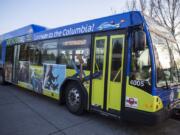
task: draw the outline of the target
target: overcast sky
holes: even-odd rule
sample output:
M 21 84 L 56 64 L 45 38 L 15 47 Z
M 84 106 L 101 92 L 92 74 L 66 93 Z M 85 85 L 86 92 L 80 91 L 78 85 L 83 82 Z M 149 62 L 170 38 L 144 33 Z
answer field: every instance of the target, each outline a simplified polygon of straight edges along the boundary
M 126 0 L 0 0 L 0 34 L 2 34 L 13 30 L 27 25 L 30 24 L 37 24 L 51 28 L 57 27 L 82 21 L 93 19 L 100 17 L 108 16 L 113 14 L 115 10 L 119 13 L 126 11 Z

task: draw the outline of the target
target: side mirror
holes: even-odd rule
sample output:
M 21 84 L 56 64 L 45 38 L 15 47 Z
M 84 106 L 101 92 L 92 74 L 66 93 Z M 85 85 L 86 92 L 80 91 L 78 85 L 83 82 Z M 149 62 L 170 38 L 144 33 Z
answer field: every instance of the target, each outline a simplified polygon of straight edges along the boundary
M 134 35 L 134 42 L 135 40 L 134 47 L 135 51 L 143 51 L 145 49 L 146 43 L 146 33 L 144 31 L 140 30 L 141 31 L 136 31 Z

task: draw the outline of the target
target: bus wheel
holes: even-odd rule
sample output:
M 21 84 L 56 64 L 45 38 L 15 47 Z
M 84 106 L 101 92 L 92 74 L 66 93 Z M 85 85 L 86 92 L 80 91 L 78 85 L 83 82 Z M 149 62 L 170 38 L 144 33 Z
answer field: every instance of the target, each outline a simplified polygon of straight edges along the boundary
M 81 87 L 77 85 L 79 84 L 75 83 L 77 84 L 73 83 L 72 83 L 68 84 L 68 85 L 66 89 L 66 96 L 65 94 L 66 100 L 66 105 L 69 111 L 74 114 L 79 115 L 81 115 L 83 112 L 84 108 L 83 108 L 82 93 Z

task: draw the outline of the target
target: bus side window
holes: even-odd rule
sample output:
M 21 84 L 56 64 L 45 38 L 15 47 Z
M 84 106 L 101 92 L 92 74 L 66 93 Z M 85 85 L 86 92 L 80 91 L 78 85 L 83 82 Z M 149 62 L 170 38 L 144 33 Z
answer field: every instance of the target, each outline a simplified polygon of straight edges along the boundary
M 42 63 L 47 63 L 56 64 L 58 54 L 57 43 L 58 45 L 57 40 L 50 40 L 48 41 L 44 41 L 42 45 Z
M 57 63 L 64 64 L 66 65 L 68 69 L 73 69 L 72 61 L 73 59 L 73 51 L 71 50 L 61 49 L 60 51 L 60 55 L 59 62 Z
M 41 57 L 42 53 L 41 49 L 42 50 L 41 44 L 37 43 L 33 43 L 29 45 L 29 52 L 30 56 L 29 54 L 29 60 L 32 65 L 42 65 L 42 55 Z
M 104 48 L 105 40 L 103 39 L 101 40 L 97 40 L 96 43 L 96 47 L 95 54 L 96 52 L 95 59 L 95 70 L 94 68 L 95 71 L 93 72 L 102 72 L 103 71 L 104 61 L 104 54 L 105 56 L 104 52 Z
M 80 64 L 84 65 L 83 66 L 83 70 L 89 70 L 90 68 L 89 63 L 90 65 L 90 47 L 91 39 L 90 35 L 85 35 L 87 36 L 79 36 L 69 37 L 61 38 L 59 41 L 59 54 L 58 63 L 66 65 L 68 69 L 73 69 L 77 68 L 80 69 Z
M 29 52 L 28 49 L 29 51 L 29 46 L 27 45 L 22 45 L 21 44 L 20 49 L 19 61 L 29 61 Z
M 12 46 L 8 46 L 6 49 L 6 60 L 5 58 L 6 63 L 11 63 L 12 65 L 13 61 L 13 52 L 14 54 L 13 50 L 14 52 L 14 47 Z
M 75 65 L 79 68 L 80 68 L 80 63 L 78 58 L 81 57 L 81 58 L 83 62 L 83 69 L 85 70 L 89 70 L 90 55 L 86 56 L 82 53 L 87 52 L 85 53 L 89 54 L 89 49 L 84 48 L 80 49 L 82 48 L 74 48 L 73 50 L 65 49 L 61 49 L 60 52 L 60 56 L 59 61 L 58 63 L 62 64 L 66 64 L 67 66 L 67 68 L 72 69 L 74 69 L 73 63 L 72 63 L 73 61 Z
M 132 48 L 131 53 L 131 62 L 130 83 L 132 85 L 137 86 L 142 88 L 145 87 L 145 89 L 149 89 L 151 84 L 151 65 L 149 51 L 148 47 L 147 47 L 142 51 L 137 51 L 135 52 Z
M 116 38 L 112 40 L 113 45 L 112 48 L 113 46 L 112 53 L 112 58 L 111 73 L 111 81 L 118 82 L 122 81 L 121 80 L 121 68 L 122 64 L 121 66 L 122 60 L 122 52 L 123 42 L 123 38 Z
M 88 48 L 78 48 L 74 51 L 75 53 L 75 58 L 74 56 L 75 62 L 76 64 L 79 69 L 80 69 L 80 64 L 84 65 L 83 66 L 84 71 L 85 70 L 89 70 L 90 68 L 90 64 L 89 66 L 90 62 L 89 64 L 90 60 L 90 54 L 89 56 L 90 53 Z

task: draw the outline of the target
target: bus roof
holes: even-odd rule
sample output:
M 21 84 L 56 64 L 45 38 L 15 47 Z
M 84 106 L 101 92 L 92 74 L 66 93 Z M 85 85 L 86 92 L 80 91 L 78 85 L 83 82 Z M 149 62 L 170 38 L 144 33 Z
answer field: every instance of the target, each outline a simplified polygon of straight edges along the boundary
M 12 38 L 26 35 L 38 32 L 43 31 L 47 29 L 46 27 L 34 24 L 29 24 L 31 25 L 28 25 L 18 29 L 12 31 L 4 34 L 2 35 L 0 35 L 0 41 L 4 41 L 4 40 Z
M 74 35 L 84 34 L 88 33 L 99 32 L 109 30 L 121 29 L 126 28 L 130 26 L 141 25 L 144 21 L 144 19 L 139 11 L 132 11 L 124 13 L 123 13 L 110 16 L 91 20 L 60 27 L 52 29 L 47 29 L 44 27 L 37 25 L 32 24 L 11 32 L 5 34 L 1 36 L 0 37 L 0 41 L 6 40 L 6 44 L 9 45 L 33 41 L 50 39 Z
M 137 11 L 130 11 L 132 12 L 121 13 L 123 14 L 118 14 L 106 17 L 100 18 L 78 23 L 65 26 L 56 28 L 55 29 L 51 29 L 37 33 L 33 34 L 33 40 L 38 40 L 49 39 L 54 38 L 67 36 L 74 35 L 83 34 L 88 33 L 101 31 L 118 29 L 121 28 L 125 28 L 131 26 L 142 24 L 144 20 L 142 17 L 141 12 Z

